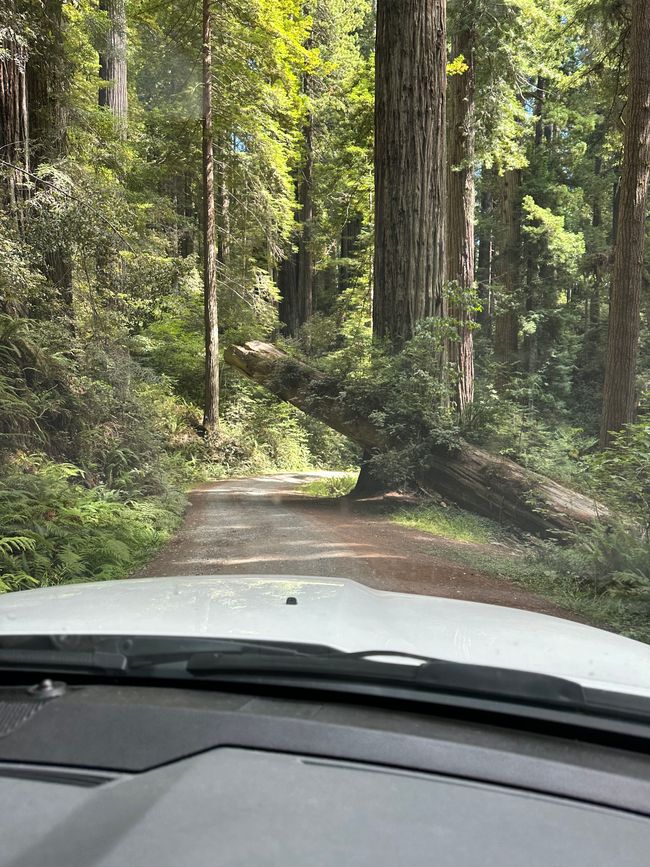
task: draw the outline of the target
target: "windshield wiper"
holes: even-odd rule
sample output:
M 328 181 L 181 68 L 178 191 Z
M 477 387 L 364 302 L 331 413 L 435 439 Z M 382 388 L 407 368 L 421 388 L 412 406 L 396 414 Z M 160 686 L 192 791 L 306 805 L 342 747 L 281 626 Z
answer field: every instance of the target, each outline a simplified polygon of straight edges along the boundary
M 142 672 L 171 664 L 186 663 L 195 656 L 204 654 L 211 659 L 224 656 L 237 656 L 273 658 L 277 656 L 291 658 L 342 653 L 336 649 L 323 645 L 228 639 L 186 639 L 108 636 L 64 636 L 59 646 L 52 646 L 48 637 L 38 636 L 33 639 L 0 638 L 0 668 L 21 669 L 33 668 L 72 671 L 97 672 Z
M 97 650 L 78 650 L 3 648 L 0 651 L 0 668 L 23 669 L 28 669 L 32 668 L 73 671 L 125 671 L 129 666 L 127 655 L 117 652 Z
M 196 677 L 227 679 L 254 677 L 268 680 L 275 676 L 288 677 L 295 681 L 313 678 L 320 682 L 324 680 L 407 686 L 412 689 L 427 692 L 431 691 L 487 697 L 496 699 L 568 706 L 575 709 L 584 709 L 586 705 L 584 690 L 578 683 L 553 676 L 510 669 L 447 661 L 405 652 L 377 650 L 358 652 L 337 652 L 320 655 L 312 654 L 289 659 L 261 654 L 245 654 L 237 657 L 211 653 L 196 653 L 188 660 L 186 671 Z M 418 661 L 419 666 L 372 660 L 376 657 L 392 657 Z

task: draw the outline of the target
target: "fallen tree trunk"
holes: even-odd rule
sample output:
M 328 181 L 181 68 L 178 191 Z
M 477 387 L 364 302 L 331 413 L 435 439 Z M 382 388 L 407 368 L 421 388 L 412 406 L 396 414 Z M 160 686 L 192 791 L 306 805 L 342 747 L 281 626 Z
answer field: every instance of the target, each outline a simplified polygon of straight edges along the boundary
M 435 448 L 427 455 L 426 466 L 416 473 L 415 481 L 428 490 L 433 490 L 464 508 L 507 524 L 542 535 L 570 531 L 603 518 L 608 512 L 591 499 L 503 457 L 497 456 L 462 440 L 457 449 Z M 251 341 L 243 345 L 227 347 L 224 356 L 226 362 L 269 391 L 355 441 L 368 452 L 380 452 L 391 446 L 383 431 L 366 418 L 355 416 L 355 407 L 347 404 L 336 381 L 322 372 L 290 356 L 271 344 L 258 341 Z

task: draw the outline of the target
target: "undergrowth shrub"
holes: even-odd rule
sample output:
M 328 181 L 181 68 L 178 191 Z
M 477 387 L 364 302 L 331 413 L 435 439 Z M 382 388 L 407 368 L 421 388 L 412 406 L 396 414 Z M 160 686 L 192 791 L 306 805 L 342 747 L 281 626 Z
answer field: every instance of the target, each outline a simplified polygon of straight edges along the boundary
M 454 324 L 434 317 L 417 323 L 415 334 L 398 353 L 391 353 L 388 348 L 355 340 L 320 362 L 338 388 L 340 401 L 353 409 L 355 418 L 369 420 L 385 437 L 389 446 L 366 462 L 374 477 L 389 485 L 404 485 L 412 481 L 416 469 L 426 468 L 428 459 L 433 451 L 442 448 L 454 448 L 458 443 L 459 432 L 457 418 L 448 400 L 451 370 L 443 361 L 442 348 Z
M 144 562 L 170 535 L 177 525 L 184 507 L 184 497 L 178 493 L 143 500 L 123 499 L 104 485 L 85 487 L 84 472 L 72 464 L 51 462 L 43 455 L 22 455 L 13 460 L 0 477 L 0 590 L 5 591 L 77 581 L 120 578 Z
M 0 591 L 71 581 L 122 577 L 150 556 L 177 524 L 185 503 L 183 489 L 193 470 L 179 450 L 193 439 L 191 407 L 175 396 L 168 381 L 137 364 L 119 342 L 84 341 L 61 324 L 0 316 L 0 544 Z
M 636 610 L 644 622 L 650 621 L 650 425 L 646 419 L 614 435 L 609 449 L 587 456 L 584 461 L 584 474 L 589 483 L 591 493 L 611 510 L 611 518 L 605 523 L 582 529 L 569 537 L 566 545 L 560 546 L 550 543 L 538 545 L 536 557 L 541 564 L 558 575 L 577 580 L 587 591 L 617 599 Z M 647 631 L 650 637 L 650 622 Z

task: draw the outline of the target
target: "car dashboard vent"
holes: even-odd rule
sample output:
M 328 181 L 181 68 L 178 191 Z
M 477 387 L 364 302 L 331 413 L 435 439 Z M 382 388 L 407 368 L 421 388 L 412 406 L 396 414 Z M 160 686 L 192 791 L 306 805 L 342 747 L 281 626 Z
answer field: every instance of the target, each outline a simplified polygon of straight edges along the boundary
M 26 723 L 47 704 L 47 700 L 41 700 L 27 697 L 23 691 L 8 695 L 4 690 L 4 694 L 0 693 L 0 738 L 6 737 Z

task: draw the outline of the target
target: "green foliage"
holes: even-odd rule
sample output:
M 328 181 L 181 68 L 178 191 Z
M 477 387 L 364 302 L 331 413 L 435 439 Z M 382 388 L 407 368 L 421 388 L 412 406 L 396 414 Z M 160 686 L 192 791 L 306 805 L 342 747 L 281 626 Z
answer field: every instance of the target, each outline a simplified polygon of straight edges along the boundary
M 180 489 L 191 472 L 177 457 L 178 451 L 189 438 L 188 409 L 172 395 L 168 383 L 138 366 L 118 344 L 83 346 L 63 327 L 0 315 L 0 355 L 4 368 L 0 383 L 0 588 L 16 589 L 71 580 L 123 577 L 163 543 L 177 523 L 185 502 Z
M 358 473 L 349 473 L 329 477 L 316 479 L 301 486 L 300 492 L 312 497 L 335 498 L 343 497 L 352 491 L 356 483 Z
M 634 524 L 640 528 L 646 540 L 650 542 L 650 420 L 646 419 L 636 424 L 627 426 L 620 432 L 613 435 L 610 448 L 592 456 L 589 462 L 589 469 L 593 477 L 595 489 L 600 497 L 618 512 L 628 516 Z M 648 548 L 647 574 L 650 581 L 650 548 Z
M 502 535 L 497 525 L 487 519 L 477 516 L 455 507 L 432 503 L 397 511 L 391 518 L 396 523 L 432 534 L 452 541 L 482 544 L 487 544 Z
M 585 252 L 584 236 L 580 233 L 570 232 L 565 229 L 565 216 L 553 214 L 549 209 L 537 205 L 531 196 L 524 196 L 522 203 L 525 218 L 523 231 L 531 238 L 538 239 L 544 239 L 549 257 L 549 261 L 555 268 L 562 268 L 568 275 L 575 275 L 581 263 L 581 259 Z
M 184 503 L 183 497 L 170 495 L 146 500 L 121 500 L 116 493 L 102 484 L 91 488 L 84 485 L 84 472 L 71 464 L 53 462 L 41 455 L 17 456 L 0 476 L 0 591 L 15 590 L 77 581 L 119 579 L 144 562 L 167 539 L 178 524 Z
M 601 605 L 609 610 L 609 621 L 630 636 L 650 642 L 650 629 L 648 625 L 650 614 L 650 540 L 624 526 L 610 523 L 576 533 L 562 546 L 552 543 L 537 543 L 528 558 L 533 568 L 540 570 L 552 581 L 558 584 L 563 582 L 576 588 L 576 594 L 599 601 Z
M 582 454 L 594 442 L 581 429 L 570 425 L 556 403 L 544 408 L 544 400 L 549 397 L 542 378 L 539 374 L 532 382 L 527 378 L 523 382 L 514 384 L 507 395 L 501 396 L 493 389 L 485 387 L 463 420 L 463 433 L 470 439 L 531 469 L 562 482 L 581 487 L 586 487 L 581 478 L 586 473 Z M 542 405 L 540 410 L 524 402 L 532 398 Z

